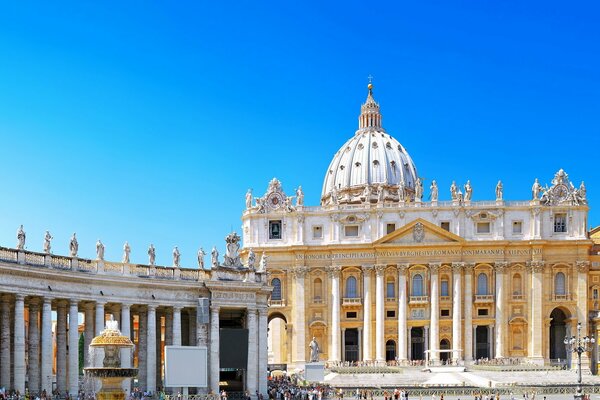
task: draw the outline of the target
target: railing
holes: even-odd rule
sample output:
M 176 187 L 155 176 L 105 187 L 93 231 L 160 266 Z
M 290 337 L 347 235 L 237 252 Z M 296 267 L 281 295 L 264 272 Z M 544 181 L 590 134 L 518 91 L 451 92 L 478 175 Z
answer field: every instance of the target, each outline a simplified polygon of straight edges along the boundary
M 380 204 L 370 204 L 371 208 L 415 208 L 419 207 L 424 208 L 435 208 L 454 207 L 459 205 L 469 208 L 484 208 L 497 207 L 499 203 L 507 207 L 516 207 L 531 206 L 531 201 L 502 201 L 498 202 L 494 200 L 488 201 L 473 201 L 460 203 L 456 201 L 446 200 L 443 201 L 437 201 L 435 207 L 431 201 L 423 201 L 419 203 L 413 202 L 406 203 L 404 202 L 387 202 L 382 205 Z M 318 212 L 332 210 L 347 210 L 364 209 L 366 205 L 364 204 L 341 204 L 339 205 L 315 206 L 303 206 L 302 210 L 306 212 Z
M 417 304 L 420 303 L 427 303 L 429 300 L 429 296 L 410 296 L 409 301 L 409 303 Z
M 82 259 L 78 260 L 78 270 L 82 272 L 88 272 L 90 273 L 97 272 L 97 262 L 90 260 L 85 260 Z
M 199 270 L 181 268 L 180 271 L 180 279 L 183 280 L 191 280 L 195 281 L 199 280 Z
M 174 279 L 174 268 L 170 267 L 155 267 L 155 276 L 156 278 L 167 279 Z
M 515 301 L 523 301 L 525 298 L 523 294 L 513 294 L 512 296 L 512 300 Z
M 134 275 L 140 277 L 147 277 L 151 274 L 149 274 L 150 270 L 149 266 L 136 264 L 130 266 L 130 271 L 131 275 Z
M 493 302 L 494 300 L 494 295 L 492 294 L 488 294 L 484 295 L 476 295 L 474 296 L 476 304 L 477 303 L 482 303 Z
M 5 261 L 13 262 L 17 262 L 18 258 L 18 253 L 16 250 L 8 249 L 0 249 L 0 260 Z
M 396 302 L 397 299 L 394 297 L 386 297 L 385 301 L 388 302 L 392 303 Z
M 269 306 L 274 307 L 284 307 L 285 305 L 285 300 L 270 300 L 269 302 Z
M 443 302 L 450 302 L 451 298 L 450 296 L 440 296 L 440 301 Z
M 41 254 L 33 253 L 25 253 L 25 263 L 28 264 L 38 266 L 44 266 L 45 264 L 45 256 Z
M 569 293 L 565 294 L 553 294 L 552 299 L 552 301 L 568 301 L 573 300 L 573 298 L 571 294 Z
M 119 263 L 105 262 L 104 265 L 104 269 L 105 273 L 115 274 L 122 275 L 124 272 L 123 264 Z
M 344 297 L 342 303 L 342 305 L 358 305 L 362 304 L 362 299 L 357 297 L 358 298 L 350 298 Z
M 54 256 L 51 256 L 50 263 L 53 268 L 60 269 L 69 270 L 71 269 L 72 259 L 68 257 L 56 256 L 52 255 Z

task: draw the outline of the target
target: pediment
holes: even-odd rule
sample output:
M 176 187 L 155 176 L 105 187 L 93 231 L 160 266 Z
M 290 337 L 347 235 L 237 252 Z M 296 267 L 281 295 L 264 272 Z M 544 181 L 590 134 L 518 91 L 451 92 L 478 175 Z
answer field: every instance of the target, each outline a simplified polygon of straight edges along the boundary
M 420 218 L 405 225 L 381 238 L 374 243 L 375 245 L 392 244 L 411 244 L 409 245 L 432 243 L 451 243 L 464 242 L 464 239 L 433 224 Z

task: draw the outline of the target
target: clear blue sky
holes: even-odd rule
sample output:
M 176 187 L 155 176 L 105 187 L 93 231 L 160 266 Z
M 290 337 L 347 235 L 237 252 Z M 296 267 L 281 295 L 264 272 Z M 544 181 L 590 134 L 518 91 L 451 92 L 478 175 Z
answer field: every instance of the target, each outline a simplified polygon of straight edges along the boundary
M 442 199 L 448 199 L 450 181 L 473 182 L 475 200 L 492 199 L 497 179 L 503 179 L 506 199 L 528 199 L 534 177 L 547 184 L 559 168 L 564 168 L 577 186 L 585 179 L 591 204 L 590 225 L 600 225 L 600 181 L 597 157 L 600 146 L 600 36 L 598 3 L 457 1 L 405 2 L 161 2 L 4 2 L 0 8 L 0 245 L 14 247 L 16 227 L 25 224 L 29 249 L 41 251 L 43 232 L 48 228 L 55 237 L 54 252 L 66 255 L 69 235 L 78 232 L 81 256 L 94 257 L 94 243 L 99 237 L 105 242 L 107 259 L 119 260 L 124 240 L 131 242 L 133 262 L 145 262 L 148 243 L 156 245 L 158 263 L 170 263 L 173 245 L 180 245 L 183 265 L 193 266 L 196 248 L 224 247 L 223 237 L 233 228 L 239 232 L 247 187 L 262 195 L 271 177 L 278 176 L 289 194 L 300 183 L 305 190 L 307 204 L 318 205 L 323 177 L 334 153 L 355 132 L 360 105 L 366 96 L 367 75 L 374 75 L 375 96 L 382 106 L 385 128 L 406 147 L 427 183 L 437 178 Z

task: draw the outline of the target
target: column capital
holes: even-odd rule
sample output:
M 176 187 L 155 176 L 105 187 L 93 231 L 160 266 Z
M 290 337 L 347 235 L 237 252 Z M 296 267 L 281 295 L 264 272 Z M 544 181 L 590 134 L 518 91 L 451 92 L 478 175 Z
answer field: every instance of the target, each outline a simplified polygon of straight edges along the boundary
M 588 272 L 589 266 L 590 266 L 590 262 L 585 260 L 580 260 L 582 261 L 576 261 L 576 263 L 575 264 L 577 269 L 580 273 L 584 273 Z
M 182 312 L 180 311 L 184 308 L 181 306 L 172 306 L 172 308 L 173 312 L 177 311 L 178 312 Z M 220 307 L 216 306 L 211 306 L 210 308 L 212 309 L 213 307 L 217 307 L 217 309 Z
M 329 277 L 334 278 L 339 278 L 341 271 L 342 267 L 340 266 L 332 265 L 327 270 Z
M 68 304 L 67 300 L 63 299 L 59 299 L 56 301 L 56 305 L 58 309 L 62 308 L 66 308 Z
M 95 305 L 96 307 L 100 306 L 104 306 L 107 302 L 108 301 L 102 300 L 95 300 Z
M 454 273 L 460 273 L 463 268 L 464 268 L 465 264 L 464 262 L 452 262 L 452 269 Z
M 397 264 L 397 269 L 399 273 L 400 274 L 405 275 L 408 270 L 410 266 L 410 264 L 408 263 L 399 263 L 401 264 Z
M 531 270 L 534 273 L 544 272 L 543 271 L 545 264 L 545 262 L 541 260 L 537 260 L 539 261 L 528 261 L 527 264 L 527 268 Z
M 83 304 L 83 308 L 86 310 L 93 311 L 95 307 L 95 303 L 90 301 L 91 302 L 86 302 Z
M 131 303 L 120 303 L 121 307 L 121 310 L 126 309 L 130 309 L 132 305 Z
M 51 303 L 53 300 L 53 298 L 48 296 L 45 296 L 43 299 L 43 303 L 44 305 L 51 304 Z
M 31 310 L 39 310 L 40 304 L 41 302 L 39 298 L 35 297 L 33 298 L 31 298 L 28 303 L 28 308 Z
M 219 312 L 220 310 L 220 306 L 216 305 L 211 305 L 210 308 L 211 312 Z
M 308 273 L 309 272 L 309 268 L 305 266 L 298 266 L 300 267 L 295 267 L 291 272 L 295 279 L 304 279 Z
M 15 300 L 18 301 L 22 301 L 20 302 L 24 301 L 25 297 L 23 294 L 18 293 L 16 294 L 15 295 Z
M 148 304 L 147 306 L 147 310 L 150 311 L 156 311 L 156 310 L 158 306 L 154 304 Z
M 258 311 L 259 317 L 266 317 L 268 314 L 268 309 L 263 307 L 259 308 L 258 307 Z
M 70 308 L 71 307 L 77 307 L 78 309 L 78 301 L 79 300 L 71 298 L 73 299 L 69 299 Z
M 379 277 L 383 276 L 386 268 L 388 266 L 385 264 L 379 264 L 375 265 L 376 276 Z
M 470 274 L 474 272 L 473 271 L 476 265 L 476 263 L 472 262 L 467 262 L 463 264 L 465 265 L 464 266 L 465 272 L 466 273 Z
M 429 263 L 429 268 L 432 274 L 433 273 L 437 273 L 440 267 L 441 267 L 441 263 L 440 262 L 437 262 L 433 263 Z
M 372 264 L 363 264 L 365 265 L 361 265 L 361 270 L 362 268 L 363 273 L 369 274 L 370 272 L 374 270 L 375 266 Z
M 497 273 L 503 273 L 508 266 L 508 262 L 504 261 L 498 261 L 494 263 L 494 269 L 495 269 Z

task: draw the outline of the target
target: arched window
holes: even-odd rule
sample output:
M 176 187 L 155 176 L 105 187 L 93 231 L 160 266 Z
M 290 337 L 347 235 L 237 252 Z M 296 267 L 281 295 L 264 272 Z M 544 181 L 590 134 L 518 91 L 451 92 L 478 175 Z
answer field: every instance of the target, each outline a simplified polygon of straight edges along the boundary
M 349 298 L 357 298 L 357 282 L 355 277 L 351 276 L 347 278 L 346 283 L 346 297 Z
M 415 296 L 423 296 L 423 278 L 421 274 L 417 274 L 413 276 L 412 281 L 412 295 Z
M 386 283 L 386 298 L 395 298 L 395 280 L 394 282 L 393 278 L 389 278 L 387 282 Z
M 513 277 L 512 286 L 513 284 L 513 295 L 521 295 L 522 293 L 522 280 L 521 275 L 517 273 Z
M 565 295 L 566 293 L 565 277 L 564 273 L 560 272 L 558 272 L 555 276 L 555 295 Z
M 313 282 L 313 298 L 314 302 L 319 303 L 322 301 L 322 281 L 320 278 L 316 278 Z
M 279 278 L 273 278 L 271 282 L 271 287 L 272 285 L 273 289 L 271 296 L 271 300 L 275 300 L 277 301 L 282 300 L 281 282 Z
M 480 295 L 487 295 L 488 293 L 488 278 L 486 274 L 481 272 L 478 276 L 477 283 L 477 294 Z
M 449 282 L 447 278 L 443 278 L 441 282 L 441 289 L 440 287 L 441 296 L 449 296 Z

